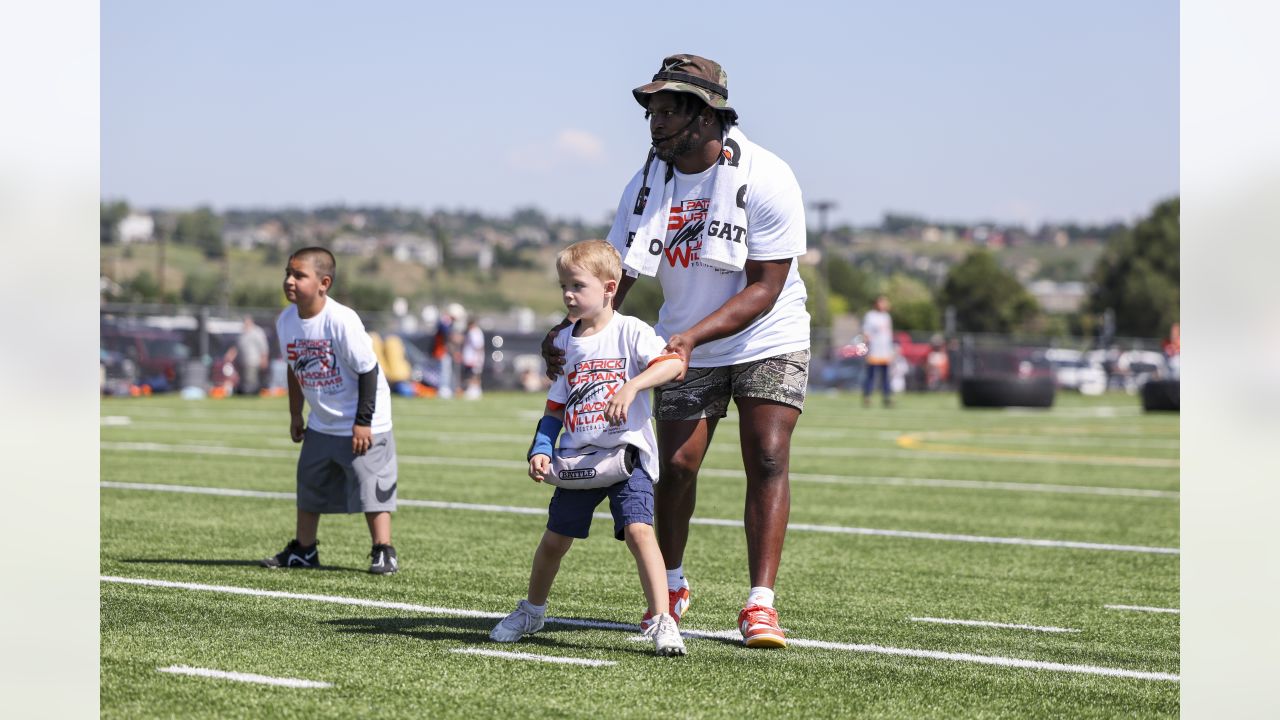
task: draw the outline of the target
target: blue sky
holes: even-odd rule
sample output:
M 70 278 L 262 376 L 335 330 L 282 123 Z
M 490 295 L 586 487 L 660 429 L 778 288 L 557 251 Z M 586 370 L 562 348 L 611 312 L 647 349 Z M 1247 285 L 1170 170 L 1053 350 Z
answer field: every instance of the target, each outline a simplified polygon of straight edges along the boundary
M 601 221 L 610 216 L 623 186 L 645 157 L 648 129 L 629 89 L 647 82 L 666 54 L 692 52 L 720 61 L 729 73 L 730 98 L 746 134 L 790 162 L 808 201 L 835 200 L 832 222 L 874 223 L 887 211 L 911 212 L 942 220 L 1081 221 L 1133 220 L 1179 189 L 1179 5 L 1171 0 L 1054 3 L 991 1 L 725 3 L 718 19 L 701 3 L 588 3 L 250 2 L 190 3 L 114 0 L 101 5 L 102 195 L 149 207 L 264 207 L 339 203 L 478 210 L 501 214 L 534 205 L 555 216 Z

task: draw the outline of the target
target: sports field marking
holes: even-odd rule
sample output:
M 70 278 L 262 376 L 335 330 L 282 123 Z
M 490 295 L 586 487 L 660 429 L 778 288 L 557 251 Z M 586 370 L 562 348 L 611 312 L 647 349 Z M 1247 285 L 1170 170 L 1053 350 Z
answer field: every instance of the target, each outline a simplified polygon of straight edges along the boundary
M 1076 665 L 1014 658 L 874 645 L 830 642 L 788 637 L 788 646 L 976 663 L 988 665 L 1138 679 L 1179 682 L 1180 678 L 1175 674 L 1086 665 Z M 130 578 L 114 576 L 100 576 L 100 582 L 277 598 L 302 600 L 434 614 L 473 617 L 502 618 L 506 613 L 494 613 L 464 609 L 443 608 L 339 596 L 291 593 L 232 586 L 222 586 L 168 581 L 146 578 Z M 621 630 L 631 633 L 638 631 L 638 625 L 547 617 L 546 622 L 609 630 Z M 683 637 L 698 639 L 720 639 L 741 637 L 734 631 L 705 631 L 681 629 Z
M 797 523 L 788 523 L 788 530 L 826 533 L 894 537 L 945 541 L 1128 552 L 1179 555 L 1181 550 L 1174 548 L 1011 537 L 983 536 Z M 192 493 L 236 497 L 251 497 L 277 499 L 295 499 L 295 493 L 242 490 L 210 487 L 102 481 L 100 487 L 113 489 Z M 545 508 L 403 499 L 398 499 L 397 503 L 404 506 L 527 515 L 545 515 Z M 691 524 L 743 528 L 743 521 L 737 520 L 694 517 Z M 611 513 L 599 512 L 592 515 L 599 519 L 612 519 Z
M 924 452 L 939 458 L 960 459 L 968 457 L 981 458 L 988 461 L 1015 462 L 1058 463 L 1102 466 L 1123 466 L 1177 468 L 1180 464 L 1178 459 L 1149 458 L 1125 456 L 1088 456 L 1072 454 L 1043 452 L 1031 453 L 987 447 L 925 443 L 915 436 L 909 434 L 898 437 L 896 445 L 903 450 L 914 452 Z M 858 454 L 862 448 L 826 448 L 817 453 L 829 455 Z
M 1174 608 L 1166 608 L 1139 606 L 1120 605 L 1105 605 L 1105 609 L 1117 610 L 1147 612 L 1175 614 L 1180 614 L 1180 609 Z
M 173 665 L 168 667 L 157 668 L 158 672 L 252 683 L 295 688 L 328 688 L 333 687 L 332 683 L 301 679 L 273 677 L 250 673 L 233 672 L 204 668 L 197 668 L 184 665 Z
M 1142 489 L 1026 483 L 976 481 L 935 478 L 918 478 L 832 475 L 825 474 L 791 473 L 791 480 L 829 484 L 916 486 L 958 489 L 991 490 L 1107 495 L 1177 499 L 1179 492 Z M 280 444 L 288 443 L 294 450 L 281 450 L 216 446 L 197 444 L 166 444 L 162 443 L 105 441 L 100 443 L 100 449 L 124 452 L 145 452 L 242 456 L 296 460 L 297 454 L 296 445 L 283 439 Z M 519 461 L 440 456 L 399 455 L 397 460 L 406 464 L 429 465 L 451 465 L 527 471 L 527 463 Z M 708 476 L 742 478 L 743 471 L 717 468 L 703 468 L 699 474 Z
M 475 647 L 457 648 L 450 651 L 454 653 L 485 656 L 516 660 L 521 660 L 560 664 L 575 665 L 593 667 L 604 667 L 617 665 L 616 661 L 610 661 L 591 659 L 540 655 L 530 653 L 493 650 Z
M 798 435 L 802 439 L 851 439 L 896 441 L 904 435 L 931 440 L 972 440 L 988 443 L 1039 445 L 1051 444 L 1090 447 L 1107 447 L 1168 450 L 1178 450 L 1178 440 L 1122 439 L 1097 435 L 1066 437 L 1050 433 L 982 434 L 960 431 L 926 431 L 902 429 L 890 430 L 881 429 L 869 430 L 854 428 L 806 428 Z M 281 421 L 269 424 L 217 423 L 148 420 L 134 421 L 129 416 L 103 416 L 100 423 L 104 426 L 129 427 L 134 430 L 184 431 L 188 430 L 255 435 L 275 432 L 282 442 L 288 442 L 286 425 Z M 492 432 L 413 431 L 397 427 L 396 438 L 480 443 L 485 442 L 509 442 L 516 445 L 527 446 L 529 434 Z M 818 446 L 795 445 L 795 450 L 808 450 Z M 725 445 L 725 449 L 738 452 L 737 446 Z
M 1040 626 L 994 622 L 990 621 L 952 619 L 924 617 L 910 617 L 910 621 L 953 625 L 957 625 L 1024 630 L 1055 633 L 1077 633 L 1082 631 L 1076 629 L 1055 627 L 1051 626 Z
M 919 478 L 888 476 L 850 476 L 796 473 L 790 473 L 790 479 L 794 481 L 828 484 L 911 486 L 957 489 L 992 490 L 1024 492 L 1033 492 L 1158 498 L 1175 500 L 1180 498 L 1180 492 L 1147 489 L 1093 486 L 1080 486 L 1053 484 L 963 480 L 938 478 Z M 703 469 L 700 474 L 720 475 L 742 477 L 742 472 L 711 469 Z

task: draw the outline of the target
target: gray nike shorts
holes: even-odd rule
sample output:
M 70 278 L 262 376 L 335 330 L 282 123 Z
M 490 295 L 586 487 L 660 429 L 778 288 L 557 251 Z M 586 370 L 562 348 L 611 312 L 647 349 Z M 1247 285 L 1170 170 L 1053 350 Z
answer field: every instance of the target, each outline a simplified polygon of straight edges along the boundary
M 297 508 L 303 511 L 321 513 L 346 513 L 395 511 L 397 495 L 397 458 L 392 432 L 373 434 L 371 448 L 363 456 L 355 456 L 351 450 L 352 436 L 334 436 L 307 429 L 297 464 Z

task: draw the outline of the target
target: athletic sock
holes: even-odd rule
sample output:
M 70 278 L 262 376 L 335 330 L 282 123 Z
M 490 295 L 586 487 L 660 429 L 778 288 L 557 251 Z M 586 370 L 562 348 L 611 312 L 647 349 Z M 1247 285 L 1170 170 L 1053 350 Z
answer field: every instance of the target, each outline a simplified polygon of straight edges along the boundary
M 689 584 L 684 575 L 683 564 L 673 569 L 666 569 L 668 590 L 677 590 L 681 588 L 688 588 Z
M 749 595 L 747 601 L 747 606 L 756 605 L 769 608 L 773 608 L 774 596 L 774 591 L 770 588 L 757 586 L 750 589 Z
M 546 608 L 546 604 L 540 605 L 535 605 L 531 603 L 526 599 L 526 605 L 527 609 L 531 610 L 536 615 L 540 616 L 545 615 Z

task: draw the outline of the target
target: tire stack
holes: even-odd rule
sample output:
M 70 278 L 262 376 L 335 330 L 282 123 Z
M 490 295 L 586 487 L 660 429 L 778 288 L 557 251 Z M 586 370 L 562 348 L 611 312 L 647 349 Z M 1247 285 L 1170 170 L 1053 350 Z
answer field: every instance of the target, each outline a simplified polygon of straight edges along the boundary
M 1013 377 L 971 377 L 961 379 L 959 389 L 962 406 L 967 408 L 982 407 L 1015 407 L 1048 408 L 1053 405 L 1056 389 L 1056 385 L 1052 377 L 1021 378 Z
M 1180 380 L 1151 380 L 1142 385 L 1140 392 L 1143 410 L 1149 412 L 1180 412 Z

